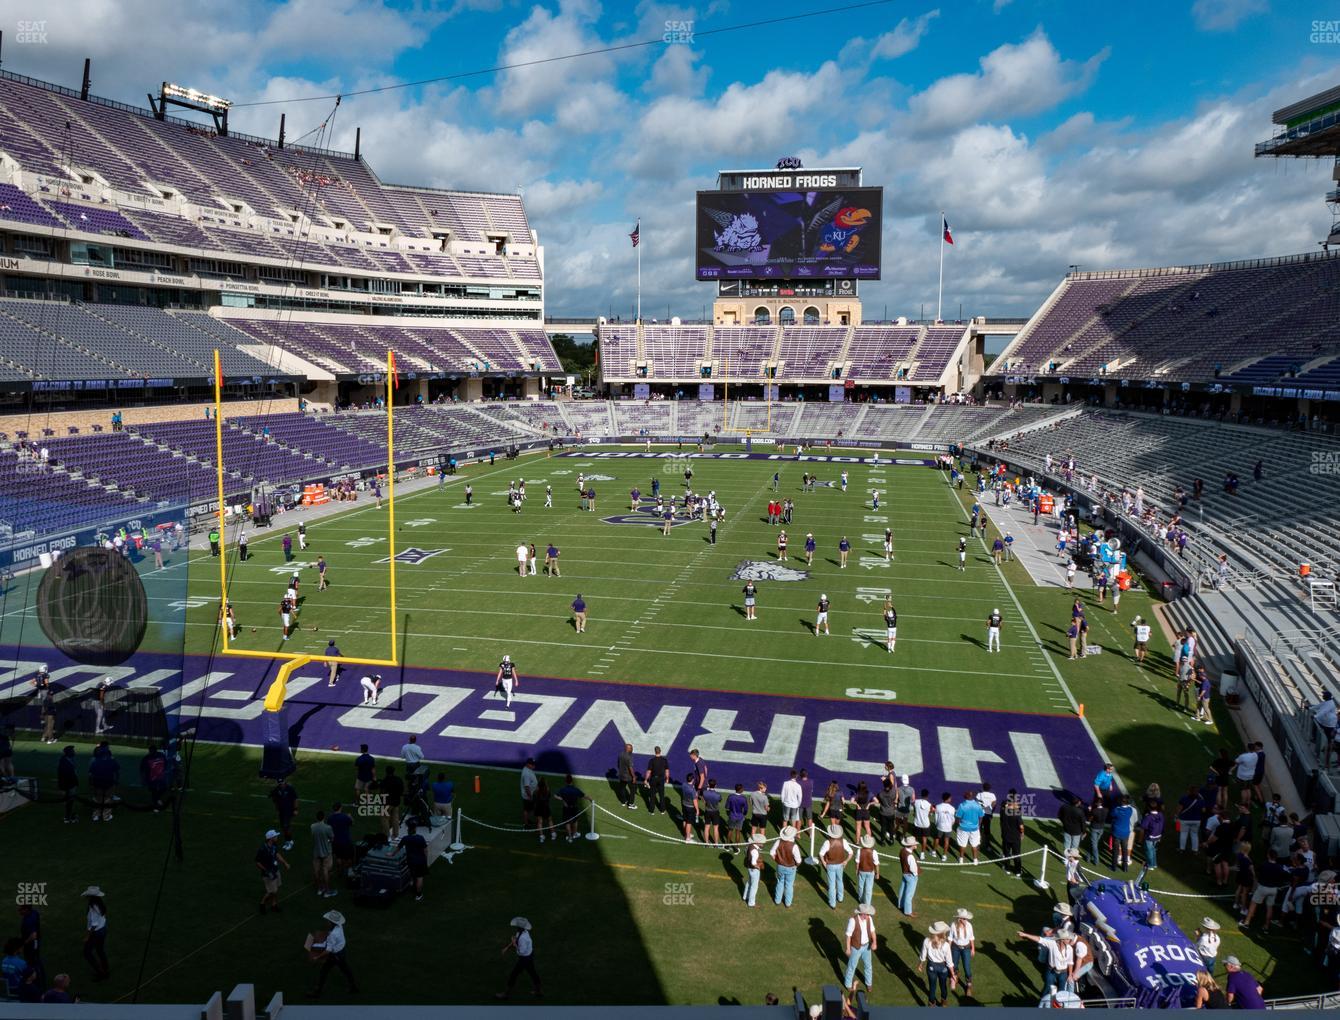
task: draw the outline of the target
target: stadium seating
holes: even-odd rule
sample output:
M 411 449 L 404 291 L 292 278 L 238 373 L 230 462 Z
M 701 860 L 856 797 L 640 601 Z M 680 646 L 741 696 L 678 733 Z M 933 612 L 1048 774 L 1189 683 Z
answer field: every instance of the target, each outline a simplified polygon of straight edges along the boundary
M 12 184 L 0 184 L 0 220 L 230 253 L 368 270 L 538 282 L 542 274 L 532 254 L 498 255 L 492 239 L 506 236 L 513 246 L 529 246 L 534 240 L 520 196 L 439 191 L 383 184 L 363 161 L 351 155 L 275 143 L 237 133 L 224 137 L 197 124 L 95 99 L 84 100 L 68 90 L 0 72 L 0 149 L 29 175 L 43 175 L 48 181 L 26 192 Z M 321 236 L 292 222 L 294 211 L 300 211 Z M 65 172 L 67 160 L 82 171 L 80 184 Z M 449 237 L 454 253 L 438 251 L 443 236 Z
M 713 380 L 765 382 L 764 365 L 776 365 L 776 382 L 832 382 L 832 367 L 846 365 L 842 376 L 862 383 L 899 382 L 937 385 L 961 349 L 969 330 L 963 326 L 783 326 L 602 325 L 598 330 L 603 377 L 611 381 L 700 381 L 702 363 L 711 363 Z M 637 372 L 639 362 L 648 365 L 645 376 Z
M 1340 251 L 1272 260 L 1201 267 L 1070 274 L 995 363 L 989 375 L 1031 375 L 1096 376 L 1198 382 L 1219 380 L 1261 384 L 1309 374 L 1315 369 L 1331 363 L 1340 352 Z M 1320 384 L 1333 377 L 1334 368 L 1311 379 Z

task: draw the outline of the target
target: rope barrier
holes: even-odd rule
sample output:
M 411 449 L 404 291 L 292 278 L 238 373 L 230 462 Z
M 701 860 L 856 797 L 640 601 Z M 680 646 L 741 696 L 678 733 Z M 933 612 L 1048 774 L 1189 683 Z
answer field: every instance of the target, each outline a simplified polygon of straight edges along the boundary
M 463 812 L 458 812 L 457 834 L 459 842 L 460 826 L 462 821 L 467 820 L 484 828 L 491 831 L 534 835 L 542 832 L 560 829 L 566 826 L 567 822 L 558 822 L 543 826 L 536 825 L 531 827 L 521 826 L 502 826 L 490 824 L 476 818 L 467 815 Z
M 1177 892 L 1151 888 L 1147 890 L 1150 894 L 1160 897 L 1212 900 L 1233 899 L 1235 894 L 1227 893 L 1219 893 L 1218 894 Z M 1049 847 L 1040 848 L 1048 855 L 1056 857 L 1064 867 L 1065 857 Z M 1116 876 L 1101 875 L 1096 871 L 1087 872 L 1106 880 L 1116 880 Z M 1085 874 L 1085 869 L 1081 867 L 1081 874 Z

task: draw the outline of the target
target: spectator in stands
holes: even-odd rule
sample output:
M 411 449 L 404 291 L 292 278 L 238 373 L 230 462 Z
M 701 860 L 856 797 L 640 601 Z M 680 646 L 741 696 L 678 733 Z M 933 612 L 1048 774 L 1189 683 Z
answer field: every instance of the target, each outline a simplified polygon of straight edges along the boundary
M 1325 736 L 1326 743 L 1325 750 L 1321 764 L 1323 769 L 1328 768 L 1335 739 L 1337 727 L 1340 722 L 1338 718 L 1337 706 L 1332 692 L 1328 690 L 1323 693 L 1321 700 L 1310 708 L 1314 720 Z

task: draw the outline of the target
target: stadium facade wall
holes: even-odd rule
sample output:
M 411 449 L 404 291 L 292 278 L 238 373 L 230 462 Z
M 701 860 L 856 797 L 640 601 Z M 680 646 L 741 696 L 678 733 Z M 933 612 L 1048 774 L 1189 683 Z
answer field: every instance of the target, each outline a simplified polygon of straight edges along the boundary
M 125 425 L 159 422 L 203 419 L 208 408 L 212 414 L 213 403 L 172 403 L 137 407 L 112 407 L 89 410 L 48 412 L 40 409 L 30 412 L 0 415 L 0 431 L 12 436 L 19 431 L 27 431 L 34 440 L 39 442 L 42 428 L 51 428 L 59 436 L 67 435 L 70 427 L 78 428 L 81 432 L 88 431 L 96 424 L 109 431 L 111 414 L 119 410 Z M 298 412 L 298 398 L 277 398 L 245 401 L 225 401 L 224 406 L 224 420 L 234 417 Z

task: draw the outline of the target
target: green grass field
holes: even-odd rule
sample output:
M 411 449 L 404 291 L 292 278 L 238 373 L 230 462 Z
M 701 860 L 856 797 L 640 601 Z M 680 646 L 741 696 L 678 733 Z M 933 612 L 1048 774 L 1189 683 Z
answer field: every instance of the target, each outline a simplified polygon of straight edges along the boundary
M 1221 744 L 1238 744 L 1225 708 L 1216 706 L 1218 726 L 1194 725 L 1171 708 L 1167 643 L 1159 633 L 1146 670 L 1128 657 L 1130 617 L 1151 609 L 1147 595 L 1128 595 L 1119 618 L 1096 606 L 1089 614 L 1101 657 L 1067 662 L 1063 636 L 1072 594 L 1035 587 L 1017 563 L 998 569 L 975 539 L 964 574 L 953 568 L 970 501 L 929 468 L 850 465 L 851 489 L 800 493 L 801 465 L 782 463 L 781 495 L 796 499 L 789 565 L 804 568 L 804 533 L 813 530 L 819 547 L 808 581 L 760 583 L 758 622 L 744 621 L 736 564 L 775 558 L 775 530 L 762 521 L 776 462 L 695 461 L 695 490 L 715 489 L 729 515 L 714 546 L 699 523 L 672 530 L 605 524 L 600 518 L 626 511 L 628 489 L 682 491 L 681 479 L 657 461 L 538 457 L 471 467 L 445 485 L 406 496 L 396 503 L 397 545 L 443 552 L 400 571 L 398 629 L 409 664 L 492 672 L 504 652 L 514 656 L 523 677 L 557 677 L 799 697 L 841 698 L 852 687 L 895 691 L 899 703 L 1057 715 L 1082 702 L 1094 734 L 1133 793 L 1158 780 L 1168 798 L 1200 778 Z M 46 958 L 90 998 L 151 1001 L 195 1001 L 242 980 L 298 998 L 314 980 L 300 943 L 332 904 L 349 915 L 350 958 L 368 1002 L 483 1002 L 502 985 L 507 919 L 520 912 L 531 918 L 548 1001 L 558 1003 L 751 1003 L 836 981 L 846 912 L 829 911 L 813 868 L 801 868 L 794 910 L 739 903 L 740 859 L 680 842 L 665 816 L 628 815 L 661 838 L 601 817 L 602 840 L 538 845 L 534 835 L 466 828 L 467 852 L 432 866 L 425 903 L 403 899 L 384 912 L 317 898 L 312 890 L 302 818 L 280 916 L 257 916 L 259 885 L 250 859 L 273 815 L 252 749 L 202 743 L 195 748 L 183 808 L 183 860 L 172 855 L 167 817 L 139 809 L 144 792 L 128 784 L 124 809 L 110 825 L 62 825 L 57 804 L 40 802 L 0 818 L 0 882 L 47 882 Z M 979 946 L 974 1000 L 985 1003 L 1034 1004 L 1041 977 L 1014 931 L 1039 927 L 1054 897 L 991 866 L 926 870 L 913 923 L 891 905 L 898 871 L 893 858 L 875 895 L 882 938 L 872 999 L 884 1004 L 921 1004 L 924 987 L 913 971 L 924 925 L 965 905 L 975 912 Z M 311 524 L 305 562 L 321 552 L 330 563 L 331 589 L 317 593 L 314 571 L 305 570 L 300 630 L 285 650 L 317 654 L 333 635 L 346 655 L 381 657 L 388 653 L 387 514 L 364 499 L 353 510 Z M 270 651 L 281 647 L 276 606 L 282 592 L 281 519 L 264 537 L 253 535 L 251 562 L 231 565 L 230 594 L 242 631 L 239 647 Z M 1227 949 L 1266 978 L 1270 996 L 1312 990 L 1312 978 L 1289 936 L 1240 935 L 1220 902 L 1178 900 L 1174 915 L 1188 930 L 1206 913 L 1222 920 Z M 187 650 L 206 653 L 217 638 L 218 569 L 209 555 L 196 553 L 189 566 L 190 609 L 179 592 L 156 595 L 154 642 L 172 642 L 184 621 Z M 516 826 L 515 773 L 454 767 L 463 812 L 496 826 Z M 77 892 L 90 881 L 110 890 L 112 979 L 94 987 L 79 956 L 82 914 Z M 349 756 L 304 750 L 294 780 L 305 814 L 353 792 Z M 1181 893 L 1210 892 L 1198 860 L 1180 860 L 1169 836 L 1154 888 Z M 519 540 L 561 548 L 562 578 L 517 577 L 514 550 Z M 53 775 L 54 753 L 20 734 L 16 762 L 20 774 Z M 1002 655 L 985 655 L 982 620 L 997 605 L 1010 620 Z M 901 617 L 896 655 L 882 649 L 882 590 L 891 590 Z M 576 472 L 599 473 L 599 513 L 577 508 Z M 524 476 L 530 496 L 522 515 L 511 514 L 499 493 Z M 567 605 L 579 591 L 591 606 L 588 634 L 574 634 Z M 832 599 L 832 638 L 810 631 L 819 592 Z M 618 809 L 610 784 L 597 776 L 580 783 L 603 807 Z M 880 566 L 883 527 L 886 515 L 895 537 L 895 562 Z M 0 618 L 0 643 L 16 643 L 20 613 Z M 837 567 L 837 541 L 845 533 L 854 545 L 848 570 Z M 1032 824 L 1025 850 L 1051 835 L 1051 825 Z M 465 482 L 473 483 L 477 509 L 461 507 Z M 884 493 L 878 515 L 867 507 L 872 485 Z M 554 486 L 556 508 L 542 510 L 544 484 Z M 121 757 L 128 777 L 139 754 L 128 747 Z M 838 468 L 821 465 L 819 477 L 836 481 Z M 346 997 L 338 975 L 326 996 Z

